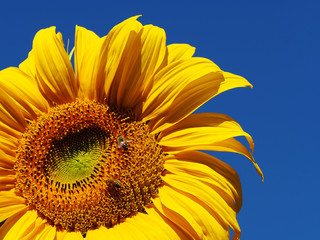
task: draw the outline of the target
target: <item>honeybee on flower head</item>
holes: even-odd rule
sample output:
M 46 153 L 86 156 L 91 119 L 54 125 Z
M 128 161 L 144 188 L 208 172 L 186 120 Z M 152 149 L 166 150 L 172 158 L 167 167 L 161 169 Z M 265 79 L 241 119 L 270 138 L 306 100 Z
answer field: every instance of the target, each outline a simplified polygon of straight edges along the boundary
M 110 185 L 115 187 L 119 189 L 122 187 L 122 186 L 119 180 L 111 178 L 111 179 L 106 180 L 106 183 L 109 187 Z
M 121 146 L 124 150 L 128 150 L 128 146 L 127 143 L 132 142 L 132 140 L 127 138 L 120 135 L 117 137 L 117 142 L 118 144 L 117 146 L 120 150 Z

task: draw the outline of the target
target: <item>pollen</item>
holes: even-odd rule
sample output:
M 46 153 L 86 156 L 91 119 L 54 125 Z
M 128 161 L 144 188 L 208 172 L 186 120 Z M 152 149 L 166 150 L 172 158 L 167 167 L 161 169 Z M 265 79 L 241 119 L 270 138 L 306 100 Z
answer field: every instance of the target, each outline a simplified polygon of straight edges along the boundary
M 133 215 L 137 212 L 144 212 L 145 205 L 152 203 L 151 199 L 157 195 L 158 189 L 162 182 L 161 177 L 164 170 L 163 165 L 164 154 L 161 147 L 157 143 L 154 135 L 150 133 L 147 124 L 136 120 L 133 114 L 121 112 L 110 108 L 105 104 L 85 99 L 78 99 L 73 102 L 53 107 L 34 121 L 30 123 L 20 142 L 17 152 L 17 160 L 15 164 L 16 176 L 16 187 L 24 198 L 31 209 L 36 209 L 40 216 L 58 229 L 70 231 L 80 231 L 83 235 L 90 229 L 95 229 L 101 226 L 110 228 L 124 219 Z

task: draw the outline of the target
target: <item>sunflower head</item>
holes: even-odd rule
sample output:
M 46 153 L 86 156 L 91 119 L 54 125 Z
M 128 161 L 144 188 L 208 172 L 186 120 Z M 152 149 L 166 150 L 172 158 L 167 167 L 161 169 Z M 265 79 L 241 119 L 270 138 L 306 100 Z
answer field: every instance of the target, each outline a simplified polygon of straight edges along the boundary
M 0 231 L 0 239 L 63 239 L 67 238 L 84 239 L 118 238 L 151 239 L 159 238 L 180 239 L 229 239 L 229 226 L 234 231 L 234 239 L 239 239 L 240 231 L 235 214 L 240 210 L 242 201 L 241 185 L 237 173 L 228 165 L 213 157 L 196 150 L 226 151 L 243 154 L 254 163 L 258 173 L 263 176 L 250 151 L 234 138 L 242 135 L 246 137 L 253 151 L 253 142 L 251 136 L 242 130 L 238 123 L 227 115 L 210 113 L 191 114 L 194 110 L 213 97 L 231 88 L 251 86 L 250 82 L 239 76 L 225 72 L 208 59 L 193 57 L 194 48 L 186 44 L 166 45 L 166 37 L 163 29 L 150 25 L 143 26 L 134 16 L 116 26 L 105 36 L 101 38 L 94 33 L 81 27 L 76 27 L 73 68 L 70 60 L 72 56 L 65 50 L 61 34 L 56 32 L 54 27 L 41 30 L 35 36 L 32 49 L 27 59 L 17 68 L 8 68 L 0 71 L 0 222 L 5 221 Z

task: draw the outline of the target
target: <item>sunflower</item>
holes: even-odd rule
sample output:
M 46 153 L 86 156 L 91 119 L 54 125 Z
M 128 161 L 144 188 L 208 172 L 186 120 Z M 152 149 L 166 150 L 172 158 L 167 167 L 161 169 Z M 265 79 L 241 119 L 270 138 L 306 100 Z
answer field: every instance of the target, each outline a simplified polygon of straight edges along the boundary
M 223 114 L 211 113 L 190 114 L 207 101 L 220 93 L 233 88 L 252 86 L 245 78 L 221 70 L 217 65 L 205 58 L 193 57 L 196 48 L 186 44 L 172 44 L 167 46 L 164 29 L 151 25 L 142 25 L 135 16 L 128 19 L 116 26 L 105 36 L 101 38 L 94 33 L 82 27 L 76 26 L 75 47 L 71 52 L 65 49 L 61 33 L 56 33 L 55 27 L 40 30 L 35 36 L 32 49 L 27 58 L 18 68 L 11 67 L 0 71 L 0 220 L 3 224 L 0 230 L 0 239 L 44 239 L 49 240 L 84 239 L 90 240 L 103 239 L 228 239 L 232 228 L 233 239 L 239 239 L 241 233 L 236 218 L 242 203 L 241 185 L 237 173 L 227 164 L 199 150 L 234 152 L 242 154 L 251 160 L 262 177 L 261 172 L 250 151 L 234 137 L 245 136 L 253 152 L 253 139 L 231 118 Z M 74 52 L 74 69 L 71 62 Z

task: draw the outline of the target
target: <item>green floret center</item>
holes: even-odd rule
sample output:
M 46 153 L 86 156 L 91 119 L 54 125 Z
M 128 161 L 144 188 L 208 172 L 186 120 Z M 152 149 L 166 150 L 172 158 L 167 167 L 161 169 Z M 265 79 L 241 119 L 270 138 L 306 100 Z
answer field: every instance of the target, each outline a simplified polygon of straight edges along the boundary
M 48 155 L 47 170 L 48 178 L 54 181 L 63 184 L 72 184 L 95 175 L 95 170 L 100 164 L 105 152 L 105 146 L 108 139 L 106 133 L 100 129 L 91 127 L 75 133 L 70 133 L 61 139 L 55 141 L 50 145 L 52 146 Z

